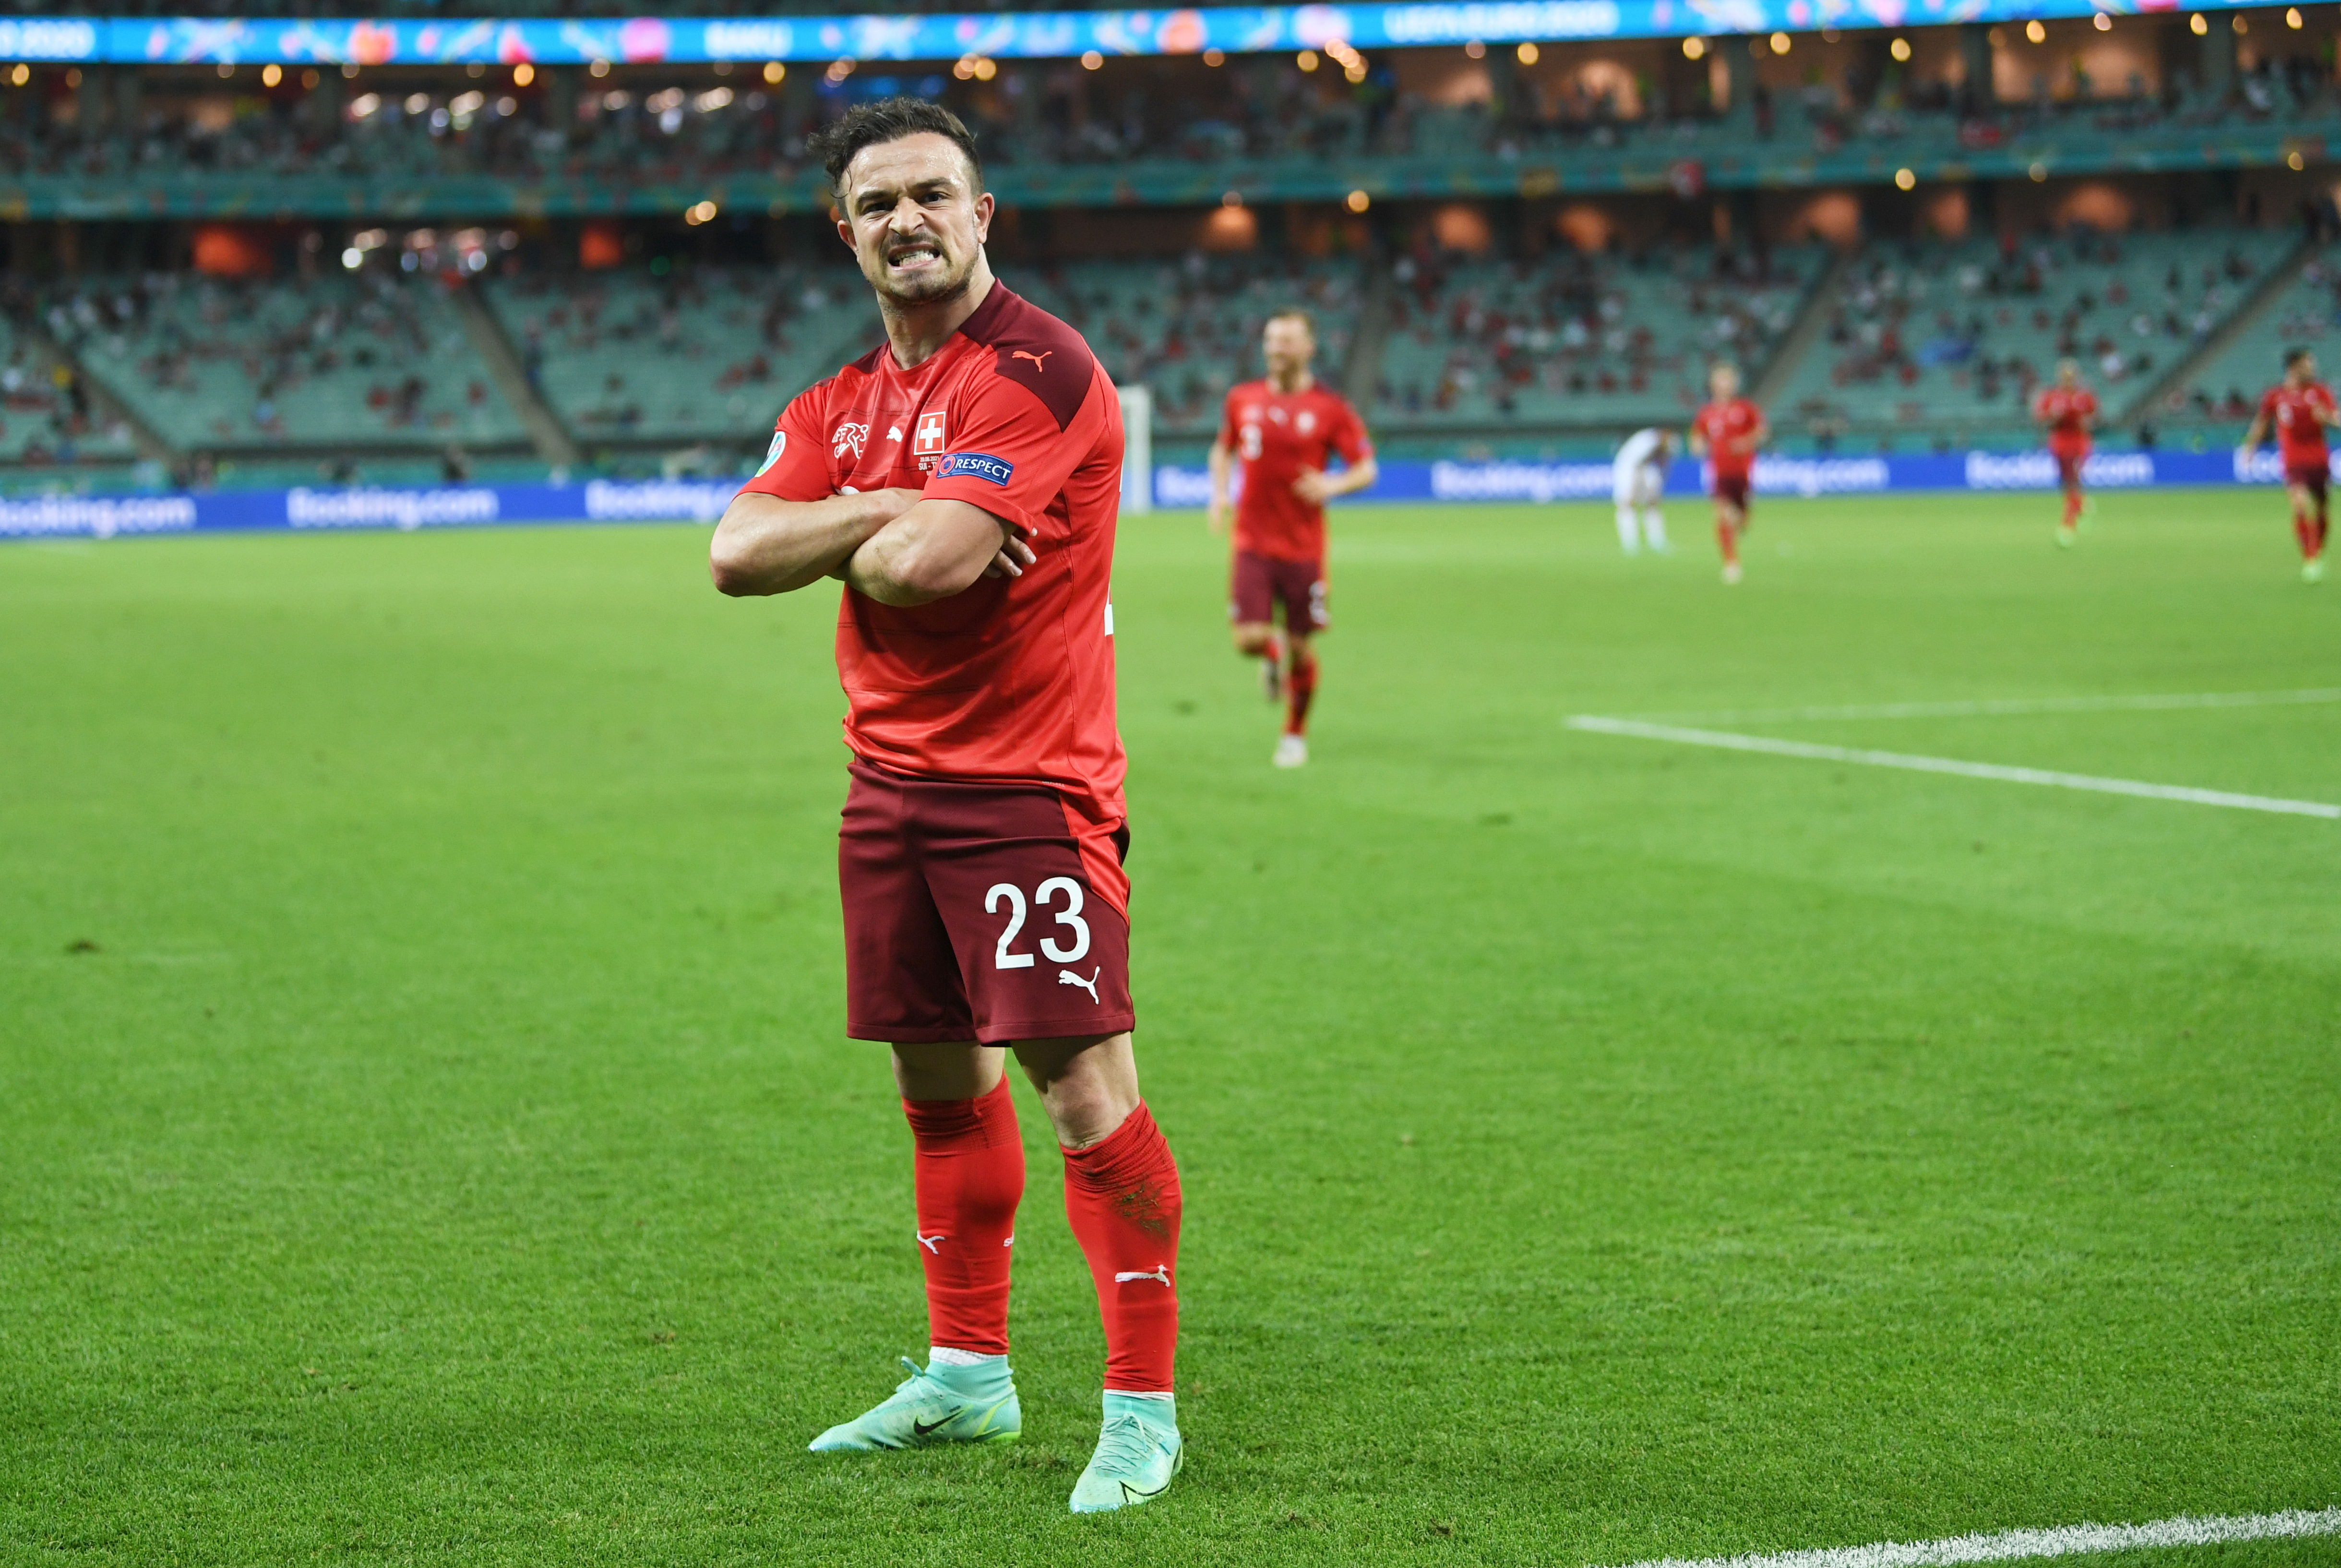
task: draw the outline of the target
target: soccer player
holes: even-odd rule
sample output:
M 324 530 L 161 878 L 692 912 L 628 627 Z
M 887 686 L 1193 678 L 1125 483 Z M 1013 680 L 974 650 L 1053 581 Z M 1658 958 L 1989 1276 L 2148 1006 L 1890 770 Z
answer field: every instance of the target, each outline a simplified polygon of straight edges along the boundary
M 2246 454 L 2256 449 L 2273 430 L 2282 459 L 2285 483 L 2291 503 L 2296 534 L 2303 557 L 2302 580 L 2321 583 L 2325 574 L 2323 554 L 2327 530 L 2327 484 L 2330 469 L 2326 428 L 2337 423 L 2335 397 L 2316 377 L 2316 365 L 2311 351 L 2296 346 L 2285 352 L 2282 381 L 2266 393 L 2243 442 Z
M 2047 430 L 2048 449 L 2057 466 L 2064 499 L 2063 512 L 2057 536 L 2059 546 L 2070 547 L 2075 542 L 2084 504 L 2083 470 L 2092 444 L 2091 432 L 2099 410 L 2094 394 L 2080 383 L 2078 364 L 2069 357 L 2057 363 L 2055 381 L 2036 397 L 2032 417 Z
M 1722 581 L 1734 585 L 1742 579 L 1738 540 L 1748 525 L 1752 470 L 1757 451 L 1768 440 L 1770 427 L 1756 404 L 1739 395 L 1740 379 L 1736 366 L 1719 363 L 1711 368 L 1708 382 L 1711 400 L 1697 412 L 1689 434 L 1691 451 L 1711 464 L 1717 537 L 1723 560 Z
M 1011 1052 L 1038 1092 L 1064 1155 L 1067 1211 L 1099 1295 L 1107 1350 L 1101 1440 L 1071 1499 L 1075 1513 L 1118 1509 L 1161 1494 L 1183 1458 L 1173 1393 L 1181 1193 L 1173 1157 L 1140 1094 L 1131 1041 L 1123 752 L 1116 725 L 1110 575 L 1124 441 L 1116 391 L 1080 335 L 995 281 L 983 249 L 994 212 L 968 129 L 938 105 L 900 98 L 856 106 L 813 138 L 839 205 L 838 228 L 875 294 L 887 341 L 787 404 L 759 473 L 728 508 L 711 545 L 713 580 L 726 594 L 771 594 L 842 579 L 836 645 L 852 759 L 840 847 L 850 1037 L 888 1043 L 913 1144 L 915 1253 L 925 1273 L 931 1355 L 876 1407 L 814 1439 L 817 1453 L 1014 1440 L 1021 1413 L 1007 1359 L 1010 1262 L 1026 1167 L 1003 1062 Z
M 1617 530 L 1622 551 L 1629 555 L 1636 554 L 1645 538 L 1651 551 L 1664 553 L 1669 547 L 1660 504 L 1667 468 L 1673 448 L 1672 432 L 1650 426 L 1630 435 L 1616 454 L 1613 465 Z
M 1299 767 L 1307 762 L 1306 724 L 1319 679 L 1311 640 L 1330 627 L 1325 564 L 1325 502 L 1371 486 L 1378 474 L 1372 445 L 1360 415 L 1348 401 L 1316 380 L 1310 367 L 1316 349 L 1312 318 L 1304 311 L 1288 308 L 1266 322 L 1261 339 L 1267 378 L 1235 385 L 1227 395 L 1221 427 L 1210 451 L 1210 497 L 1207 519 L 1215 534 L 1227 528 L 1231 457 L 1242 462 L 1242 490 L 1235 504 L 1230 614 L 1238 654 L 1263 660 L 1263 686 L 1271 701 L 1283 692 L 1287 719 L 1272 760 L 1278 767 Z M 1335 453 L 1347 466 L 1338 474 L 1326 471 Z M 1273 618 L 1281 607 L 1282 637 Z

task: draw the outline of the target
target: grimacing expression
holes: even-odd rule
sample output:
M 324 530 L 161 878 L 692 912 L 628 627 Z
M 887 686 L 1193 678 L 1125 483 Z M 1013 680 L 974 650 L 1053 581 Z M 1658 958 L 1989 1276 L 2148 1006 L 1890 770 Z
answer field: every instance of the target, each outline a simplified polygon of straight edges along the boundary
M 846 167 L 840 234 L 854 248 L 861 270 L 881 297 L 904 306 L 946 300 L 965 291 L 981 253 L 993 209 L 993 197 L 976 189 L 971 163 L 956 144 L 939 134 L 919 133 L 862 148 Z
M 1269 322 L 1263 331 L 1262 344 L 1264 358 L 1270 374 L 1281 379 L 1306 370 L 1313 357 L 1316 345 L 1309 326 L 1297 317 L 1280 317 Z

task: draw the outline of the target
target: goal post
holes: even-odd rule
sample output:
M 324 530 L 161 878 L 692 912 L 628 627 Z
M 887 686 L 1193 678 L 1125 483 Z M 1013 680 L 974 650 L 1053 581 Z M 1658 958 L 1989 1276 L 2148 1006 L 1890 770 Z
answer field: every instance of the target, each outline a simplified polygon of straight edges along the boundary
M 1152 508 L 1151 417 L 1152 403 L 1151 389 L 1143 385 L 1118 387 L 1125 432 L 1125 452 L 1121 484 L 1120 510 L 1126 514 L 1150 513 Z

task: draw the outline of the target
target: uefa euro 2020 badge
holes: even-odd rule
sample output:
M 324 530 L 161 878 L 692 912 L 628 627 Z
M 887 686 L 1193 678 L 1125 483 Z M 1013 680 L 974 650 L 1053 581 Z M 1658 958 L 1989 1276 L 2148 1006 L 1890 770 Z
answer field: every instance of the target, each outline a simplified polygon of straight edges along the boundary
M 777 428 L 762 462 L 756 471 L 756 476 L 761 476 L 771 469 L 782 454 L 786 445 L 786 430 Z

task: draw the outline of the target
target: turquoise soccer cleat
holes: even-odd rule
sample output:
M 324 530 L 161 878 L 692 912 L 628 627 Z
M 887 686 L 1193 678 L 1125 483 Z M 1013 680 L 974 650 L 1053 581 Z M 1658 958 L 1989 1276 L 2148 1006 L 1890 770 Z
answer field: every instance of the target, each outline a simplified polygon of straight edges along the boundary
M 911 1373 L 892 1396 L 855 1420 L 828 1429 L 812 1441 L 809 1449 L 815 1453 L 886 1451 L 953 1443 L 1014 1442 L 1021 1433 L 1021 1407 L 1011 1382 L 1001 1376 L 981 1393 L 970 1395 L 904 1356 L 902 1364 Z
M 1106 1512 L 1143 1503 L 1165 1492 L 1183 1463 L 1183 1443 L 1175 1421 L 1175 1407 L 1171 1402 L 1130 1398 L 1109 1392 L 1104 1394 L 1104 1420 L 1097 1447 L 1070 1499 L 1071 1511 L 1080 1513 Z

